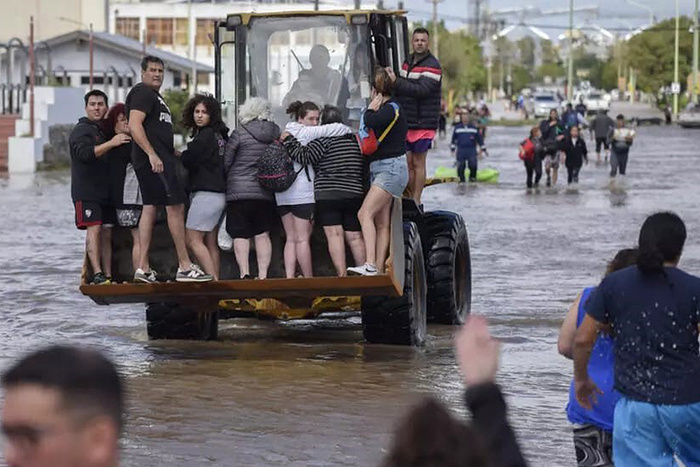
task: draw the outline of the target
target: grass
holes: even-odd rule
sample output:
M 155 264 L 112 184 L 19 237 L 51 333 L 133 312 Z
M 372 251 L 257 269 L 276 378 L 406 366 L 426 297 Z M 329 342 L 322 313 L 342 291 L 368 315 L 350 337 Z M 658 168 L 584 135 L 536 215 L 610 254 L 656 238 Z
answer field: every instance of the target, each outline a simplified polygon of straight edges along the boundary
M 533 119 L 524 120 L 526 119 L 517 120 L 503 119 L 498 120 L 492 120 L 489 122 L 489 126 L 501 126 L 510 127 L 531 126 L 536 126 L 540 121 Z

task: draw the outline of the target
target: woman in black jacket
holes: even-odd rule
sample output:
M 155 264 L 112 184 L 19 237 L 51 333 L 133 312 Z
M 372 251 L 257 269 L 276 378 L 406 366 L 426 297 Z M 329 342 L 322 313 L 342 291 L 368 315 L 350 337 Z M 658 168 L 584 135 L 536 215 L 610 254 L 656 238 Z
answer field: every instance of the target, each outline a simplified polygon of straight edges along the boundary
M 568 174 L 568 184 L 578 184 L 579 173 L 584 161 L 588 163 L 587 154 L 587 147 L 585 141 L 579 136 L 579 129 L 576 125 L 570 128 L 570 136 L 564 141 L 564 151 L 566 155 L 565 163 Z
M 183 126 L 191 130 L 193 138 L 181 156 L 183 164 L 189 171 L 189 189 L 191 200 L 186 223 L 187 244 L 203 267 L 204 271 L 216 281 L 219 277 L 220 259 L 217 241 L 218 230 L 226 204 L 226 182 L 224 176 L 223 159 L 228 130 L 221 117 L 221 108 L 213 96 L 198 94 L 188 101 L 183 111 Z

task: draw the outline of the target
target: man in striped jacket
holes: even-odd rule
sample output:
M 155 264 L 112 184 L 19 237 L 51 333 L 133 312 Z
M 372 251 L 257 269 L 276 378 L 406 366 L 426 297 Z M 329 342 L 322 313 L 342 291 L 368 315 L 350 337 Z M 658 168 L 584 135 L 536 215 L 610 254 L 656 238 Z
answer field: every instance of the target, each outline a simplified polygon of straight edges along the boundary
M 396 97 L 402 110 L 407 118 L 409 130 L 407 136 L 407 159 L 409 171 L 409 182 L 408 187 L 415 200 L 419 205 L 426 178 L 426 155 L 431 146 L 438 126 L 441 109 L 441 81 L 442 75 L 441 66 L 438 60 L 429 50 L 429 31 L 424 28 L 418 28 L 413 31 L 412 39 L 413 53 L 403 63 L 400 76 L 396 76 L 391 68 L 387 69 L 394 84 Z

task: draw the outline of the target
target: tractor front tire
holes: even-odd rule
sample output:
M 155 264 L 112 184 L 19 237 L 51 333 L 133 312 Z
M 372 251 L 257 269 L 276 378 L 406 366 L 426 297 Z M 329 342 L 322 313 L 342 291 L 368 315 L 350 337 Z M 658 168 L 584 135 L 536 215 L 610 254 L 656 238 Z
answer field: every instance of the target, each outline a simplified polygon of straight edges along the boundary
M 426 304 L 426 276 L 425 265 L 420 237 L 416 224 L 412 222 L 403 222 L 405 261 L 403 296 L 398 297 L 389 297 L 383 296 L 362 298 L 362 323 L 364 340 L 369 343 L 422 346 L 425 340 L 427 323 Z
M 428 322 L 433 323 L 458 325 L 463 323 L 471 311 L 471 262 L 467 230 L 463 218 L 458 214 L 447 211 L 433 211 L 424 214 L 425 230 L 427 284 Z

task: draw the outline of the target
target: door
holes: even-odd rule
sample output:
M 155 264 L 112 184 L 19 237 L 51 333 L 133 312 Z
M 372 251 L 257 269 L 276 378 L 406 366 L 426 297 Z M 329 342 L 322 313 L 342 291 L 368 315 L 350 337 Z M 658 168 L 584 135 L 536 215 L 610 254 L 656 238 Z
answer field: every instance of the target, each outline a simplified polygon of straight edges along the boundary
M 222 118 L 231 129 L 236 127 L 238 106 L 236 82 L 237 84 L 236 47 L 236 31 L 227 29 L 225 21 L 219 21 L 215 33 L 215 97 L 221 103 L 222 109 Z

